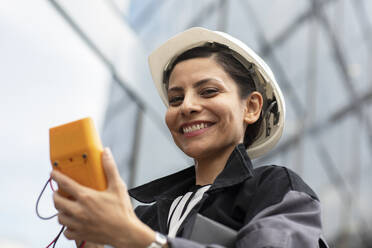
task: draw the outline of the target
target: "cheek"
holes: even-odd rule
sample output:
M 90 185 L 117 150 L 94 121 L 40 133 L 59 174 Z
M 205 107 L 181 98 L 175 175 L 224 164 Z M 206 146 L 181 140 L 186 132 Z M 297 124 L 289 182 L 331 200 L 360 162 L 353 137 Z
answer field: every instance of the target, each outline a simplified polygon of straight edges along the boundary
M 226 105 L 226 103 L 222 102 L 223 103 L 215 104 L 213 107 L 213 111 L 216 116 L 224 123 L 224 125 L 230 126 L 230 125 L 235 123 L 240 119 L 241 119 L 240 109 L 236 104 Z
M 166 125 L 167 125 L 169 130 L 175 129 L 174 128 L 176 120 L 174 111 L 172 111 L 168 109 L 166 113 L 165 118 Z
M 240 129 L 244 129 L 244 109 L 242 109 L 240 105 L 236 104 L 230 108 L 222 107 L 218 109 L 218 113 L 217 115 L 221 117 L 221 121 L 223 122 L 222 128 L 225 130 L 229 130 L 229 132 L 234 131 L 232 130 L 241 131 Z

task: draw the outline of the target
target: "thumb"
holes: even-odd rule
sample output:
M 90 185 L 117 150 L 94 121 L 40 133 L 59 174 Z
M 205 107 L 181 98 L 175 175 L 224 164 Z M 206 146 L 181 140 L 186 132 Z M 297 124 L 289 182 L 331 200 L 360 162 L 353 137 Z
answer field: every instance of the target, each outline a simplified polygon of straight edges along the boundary
M 118 184 L 119 181 L 121 181 L 121 179 L 117 166 L 110 149 L 106 147 L 103 151 L 102 156 L 102 163 L 106 177 L 107 181 L 108 189 L 112 188 L 113 186 Z

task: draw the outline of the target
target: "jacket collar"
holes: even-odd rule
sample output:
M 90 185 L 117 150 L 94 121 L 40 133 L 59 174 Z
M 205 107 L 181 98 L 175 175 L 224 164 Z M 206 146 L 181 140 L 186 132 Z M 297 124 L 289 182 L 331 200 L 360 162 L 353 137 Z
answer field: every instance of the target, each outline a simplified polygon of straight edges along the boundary
M 192 185 L 195 185 L 195 167 L 192 166 L 175 173 L 155 180 L 145 184 L 129 190 L 130 195 L 137 200 L 143 203 L 150 203 L 159 198 L 168 199 L 173 199 L 180 195 L 185 194 Z M 227 161 L 225 167 L 221 173 L 219 174 L 209 190 L 210 191 L 235 185 L 242 182 L 253 175 L 253 167 L 243 144 L 239 144 L 234 149 Z

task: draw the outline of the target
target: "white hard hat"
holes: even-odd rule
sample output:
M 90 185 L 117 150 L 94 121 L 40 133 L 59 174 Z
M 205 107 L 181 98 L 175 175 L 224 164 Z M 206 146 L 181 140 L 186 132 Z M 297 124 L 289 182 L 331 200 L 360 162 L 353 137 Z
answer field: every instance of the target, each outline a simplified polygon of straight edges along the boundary
M 221 44 L 229 48 L 233 52 L 233 56 L 249 70 L 255 83 L 256 87 L 262 89 L 265 98 L 268 103 L 266 109 L 262 109 L 263 117 L 261 124 L 261 130 L 258 136 L 248 148 L 247 151 L 251 159 L 262 156 L 274 147 L 281 137 L 284 125 L 285 117 L 285 102 L 281 91 L 270 68 L 256 53 L 241 41 L 225 33 L 217 31 L 213 31 L 203 28 L 195 27 L 187 30 L 173 37 L 167 41 L 152 53 L 149 57 L 149 64 L 153 80 L 160 96 L 166 106 L 168 106 L 168 101 L 166 85 L 164 83 L 164 77 L 165 73 L 174 60 L 181 54 L 189 49 L 211 43 Z

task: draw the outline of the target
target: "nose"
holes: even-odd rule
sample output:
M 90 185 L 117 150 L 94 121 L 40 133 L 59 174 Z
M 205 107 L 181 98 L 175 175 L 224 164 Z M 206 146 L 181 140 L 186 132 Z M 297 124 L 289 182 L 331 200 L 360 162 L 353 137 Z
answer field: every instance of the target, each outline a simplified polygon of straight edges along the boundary
M 187 116 L 200 112 L 201 108 L 200 104 L 199 104 L 197 99 L 191 94 L 186 94 L 188 95 L 185 95 L 182 103 L 180 107 L 181 114 L 184 116 Z

